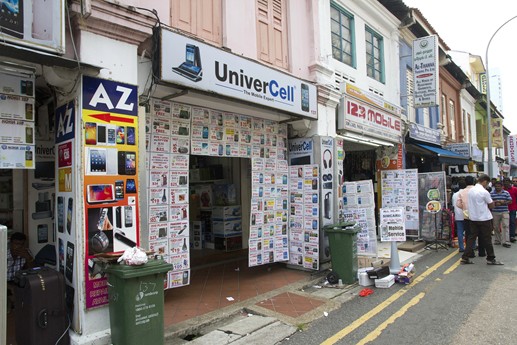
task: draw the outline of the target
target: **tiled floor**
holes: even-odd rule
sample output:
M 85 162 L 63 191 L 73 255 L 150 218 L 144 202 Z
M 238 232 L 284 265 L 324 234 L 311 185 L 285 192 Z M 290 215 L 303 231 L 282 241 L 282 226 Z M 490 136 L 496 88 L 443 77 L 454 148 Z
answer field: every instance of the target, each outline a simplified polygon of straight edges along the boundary
M 293 269 L 286 268 L 284 264 L 276 264 L 254 267 L 248 267 L 247 258 L 219 265 L 192 270 L 191 277 L 191 284 L 185 287 L 167 290 L 165 294 L 164 317 L 164 323 L 165 327 L 190 319 L 244 300 L 249 299 L 298 281 L 307 277 L 310 273 Z M 280 299 L 276 303 L 271 305 L 280 306 Z M 292 296 L 293 300 L 297 296 Z
M 291 292 L 285 292 L 271 298 L 256 303 L 256 305 L 294 318 L 298 317 L 318 307 L 324 303 L 323 301 L 314 299 L 299 295 L 295 293 Z

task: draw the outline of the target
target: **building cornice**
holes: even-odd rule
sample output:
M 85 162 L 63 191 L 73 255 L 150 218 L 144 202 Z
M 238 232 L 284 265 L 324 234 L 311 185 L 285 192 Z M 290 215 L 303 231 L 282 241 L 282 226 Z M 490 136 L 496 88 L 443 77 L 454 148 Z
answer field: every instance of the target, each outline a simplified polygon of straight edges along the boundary
M 152 34 L 152 29 L 157 22 L 157 18 L 151 14 L 149 15 L 138 12 L 133 8 L 105 1 L 93 0 L 88 0 L 80 1 L 74 0 L 70 6 L 70 13 L 74 26 L 81 30 L 91 32 L 105 37 L 139 46 L 149 38 Z

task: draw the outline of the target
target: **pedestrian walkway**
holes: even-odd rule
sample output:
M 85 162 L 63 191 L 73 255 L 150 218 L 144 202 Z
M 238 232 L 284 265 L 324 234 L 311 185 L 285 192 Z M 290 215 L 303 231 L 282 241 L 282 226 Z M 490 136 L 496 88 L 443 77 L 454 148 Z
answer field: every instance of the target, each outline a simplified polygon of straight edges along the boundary
M 346 301 L 356 296 L 362 287 L 355 284 L 338 287 L 325 284 L 326 271 L 310 272 L 288 268 L 283 264 L 275 264 L 248 268 L 247 258 L 197 270 L 193 270 L 191 284 L 184 288 L 168 290 L 166 294 L 164 311 L 166 332 L 166 344 L 241 344 L 264 344 L 264 340 L 256 342 L 255 337 L 260 340 L 261 334 L 278 334 L 281 340 L 310 323 L 339 307 Z M 415 261 L 421 254 L 398 250 L 400 263 Z M 379 243 L 379 258 L 388 262 L 390 254 L 390 243 Z M 268 344 L 274 344 L 273 339 L 268 339 Z

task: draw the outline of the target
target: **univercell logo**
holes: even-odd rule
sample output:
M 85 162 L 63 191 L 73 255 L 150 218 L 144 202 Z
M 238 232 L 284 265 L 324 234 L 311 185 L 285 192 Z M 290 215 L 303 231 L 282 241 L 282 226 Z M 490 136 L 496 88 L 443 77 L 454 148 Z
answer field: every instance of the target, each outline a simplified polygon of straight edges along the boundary
M 215 61 L 215 75 L 217 80 L 237 86 L 246 89 L 244 92 L 249 92 L 250 95 L 268 100 L 279 99 L 283 101 L 291 102 L 295 102 L 294 93 L 294 86 L 290 85 L 281 85 L 274 79 L 267 81 L 251 76 L 247 75 L 243 69 L 236 71 L 231 70 L 226 63 L 222 63 L 222 67 L 218 61 Z

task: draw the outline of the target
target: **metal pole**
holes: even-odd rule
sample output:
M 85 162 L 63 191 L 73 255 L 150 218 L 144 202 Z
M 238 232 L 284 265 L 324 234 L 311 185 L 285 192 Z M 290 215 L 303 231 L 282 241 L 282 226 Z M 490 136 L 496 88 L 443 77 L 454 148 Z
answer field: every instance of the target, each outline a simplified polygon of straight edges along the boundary
M 492 146 L 491 123 L 491 111 L 490 88 L 490 79 L 488 58 L 488 54 L 489 48 L 493 38 L 499 31 L 503 27 L 508 23 L 517 17 L 516 15 L 505 22 L 494 32 L 489 41 L 487 45 L 485 57 L 486 65 L 486 100 L 487 106 L 486 104 L 487 118 L 487 127 L 488 145 L 487 149 L 488 153 L 487 157 L 488 171 L 488 175 L 491 177 L 496 177 L 493 174 L 493 167 Z

